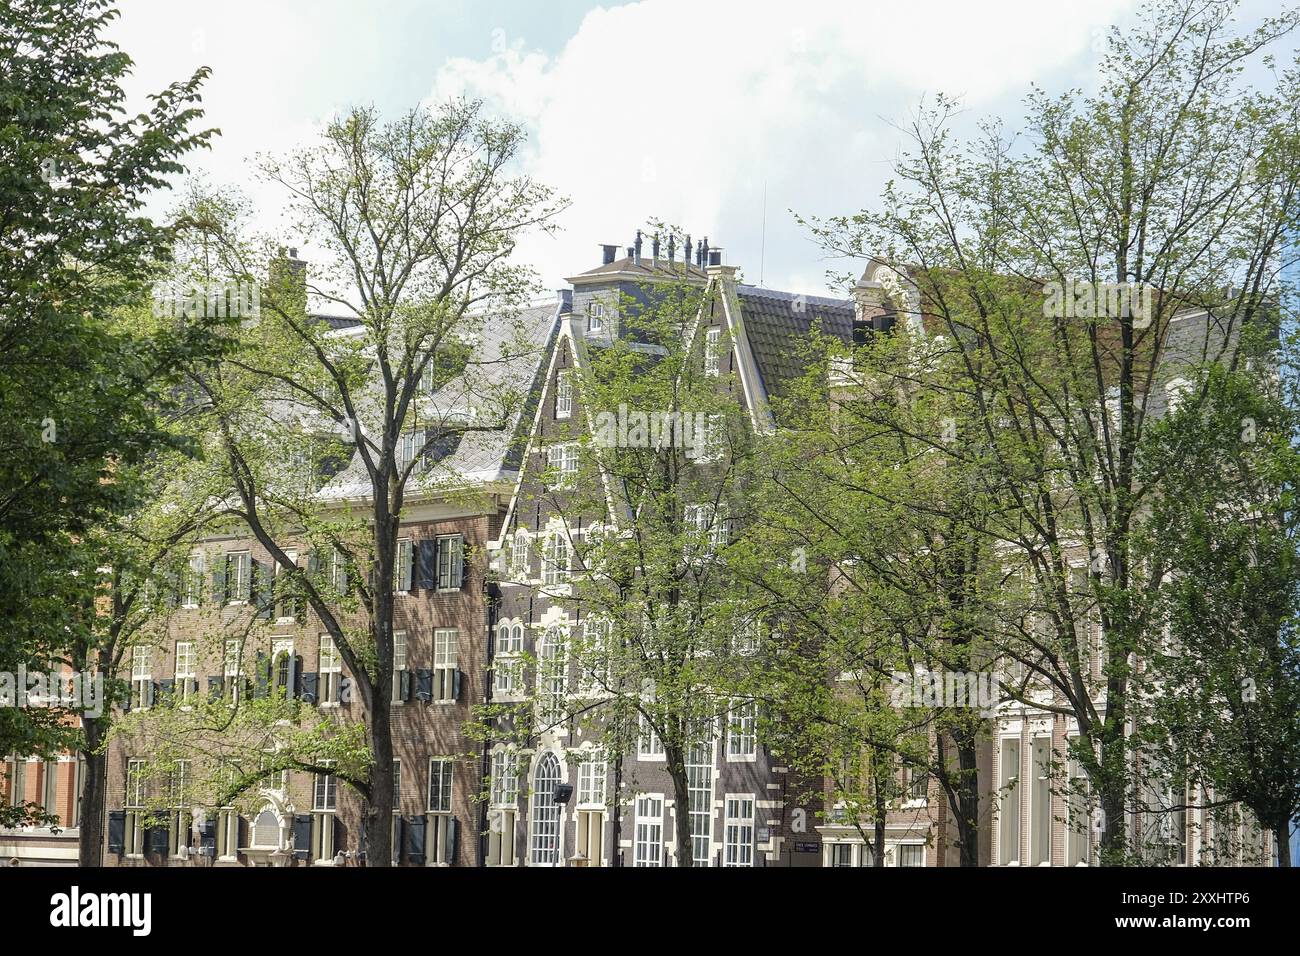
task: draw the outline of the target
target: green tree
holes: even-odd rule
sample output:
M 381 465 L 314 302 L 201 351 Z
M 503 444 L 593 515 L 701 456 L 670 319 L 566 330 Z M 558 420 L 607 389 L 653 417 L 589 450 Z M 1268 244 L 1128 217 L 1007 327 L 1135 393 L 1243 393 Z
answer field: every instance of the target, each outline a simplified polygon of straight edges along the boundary
M 203 70 L 155 95 L 148 113 L 128 115 L 121 83 L 132 67 L 129 57 L 101 36 L 115 12 L 106 0 L 9 0 L 0 6 L 0 594 L 0 667 L 43 671 L 60 662 L 93 670 L 100 661 L 69 661 L 69 635 L 80 641 L 92 626 L 93 576 L 85 574 L 84 541 L 94 528 L 129 510 L 140 496 L 130 471 L 169 443 L 164 419 L 183 369 L 211 345 L 207 330 L 195 325 L 150 338 L 112 317 L 119 308 L 142 298 L 155 263 L 166 259 L 168 234 L 141 212 L 146 197 L 183 168 L 185 155 L 208 142 L 213 131 L 194 132 Z M 81 734 L 65 712 L 8 708 L 0 712 L 0 750 L 43 756 L 81 744 Z

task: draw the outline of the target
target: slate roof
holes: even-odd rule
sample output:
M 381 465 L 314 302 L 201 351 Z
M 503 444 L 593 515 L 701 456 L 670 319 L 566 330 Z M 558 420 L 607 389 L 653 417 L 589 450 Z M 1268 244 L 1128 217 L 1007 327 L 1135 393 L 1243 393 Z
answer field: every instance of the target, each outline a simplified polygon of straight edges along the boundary
M 478 349 L 469 369 L 452 379 L 421 405 L 420 414 L 426 422 L 437 422 L 445 415 L 473 415 L 492 421 L 494 396 L 504 393 L 528 398 L 515 404 L 505 429 L 465 432 L 456 447 L 427 474 L 413 473 L 406 490 L 412 498 L 423 488 L 429 490 L 478 482 L 512 481 L 517 475 L 527 429 L 531 424 L 551 348 L 558 332 L 560 303 L 550 302 L 525 308 L 518 317 L 519 336 L 512 322 L 487 320 L 479 333 Z M 348 464 L 319 490 L 318 497 L 325 500 L 357 499 L 370 495 L 371 484 L 359 455 L 354 454 Z
M 670 263 L 664 257 L 652 265 L 652 259 L 644 254 L 638 264 L 633 257 L 625 257 L 565 279 L 571 283 L 590 282 L 613 274 L 629 273 L 638 278 L 690 279 L 704 282 L 707 278 L 706 271 L 692 264 L 676 260 Z
M 737 288 L 744 330 L 748 338 L 762 382 L 769 396 L 777 396 L 782 393 L 785 383 L 803 373 L 804 365 L 799 351 L 814 325 L 846 342 L 851 341 L 854 310 L 850 300 L 783 292 L 741 284 Z

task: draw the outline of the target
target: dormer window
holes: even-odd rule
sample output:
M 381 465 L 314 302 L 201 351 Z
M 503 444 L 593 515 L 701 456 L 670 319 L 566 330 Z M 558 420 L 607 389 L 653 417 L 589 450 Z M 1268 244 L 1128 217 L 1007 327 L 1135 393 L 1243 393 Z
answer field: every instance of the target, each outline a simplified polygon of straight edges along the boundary
M 598 302 L 592 302 L 588 308 L 588 332 L 593 333 L 599 333 L 604 331 L 605 321 L 605 308 L 604 303 Z
M 706 330 L 704 353 L 704 371 L 706 375 L 715 376 L 719 374 L 720 346 L 720 328 L 714 327 Z

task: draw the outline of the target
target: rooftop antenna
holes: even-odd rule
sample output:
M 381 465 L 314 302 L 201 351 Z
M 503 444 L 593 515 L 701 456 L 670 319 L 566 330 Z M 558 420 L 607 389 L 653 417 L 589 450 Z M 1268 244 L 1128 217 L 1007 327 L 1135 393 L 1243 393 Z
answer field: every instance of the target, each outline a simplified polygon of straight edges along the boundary
M 767 184 L 765 179 L 763 195 L 761 237 L 760 268 L 760 277 L 759 286 L 763 287 L 764 283 L 763 279 L 764 275 L 765 257 L 765 236 L 766 214 L 766 204 Z

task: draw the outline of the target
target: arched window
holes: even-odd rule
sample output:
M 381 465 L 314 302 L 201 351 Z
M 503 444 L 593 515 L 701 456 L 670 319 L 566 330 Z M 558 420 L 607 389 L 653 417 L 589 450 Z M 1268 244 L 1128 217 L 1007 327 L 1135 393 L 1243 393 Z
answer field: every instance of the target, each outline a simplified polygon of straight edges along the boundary
M 524 629 L 522 623 L 516 623 L 513 627 L 512 633 L 513 649 L 516 652 L 522 652 L 524 644 Z
M 286 695 L 291 694 L 290 681 L 290 672 L 291 654 L 286 651 L 282 651 L 276 656 L 273 680 L 273 690 Z
M 560 862 L 560 806 L 554 802 L 555 791 L 560 782 L 560 769 L 558 761 L 554 754 L 548 752 L 541 757 L 535 770 L 531 801 L 530 865 L 541 866 L 557 866 Z

